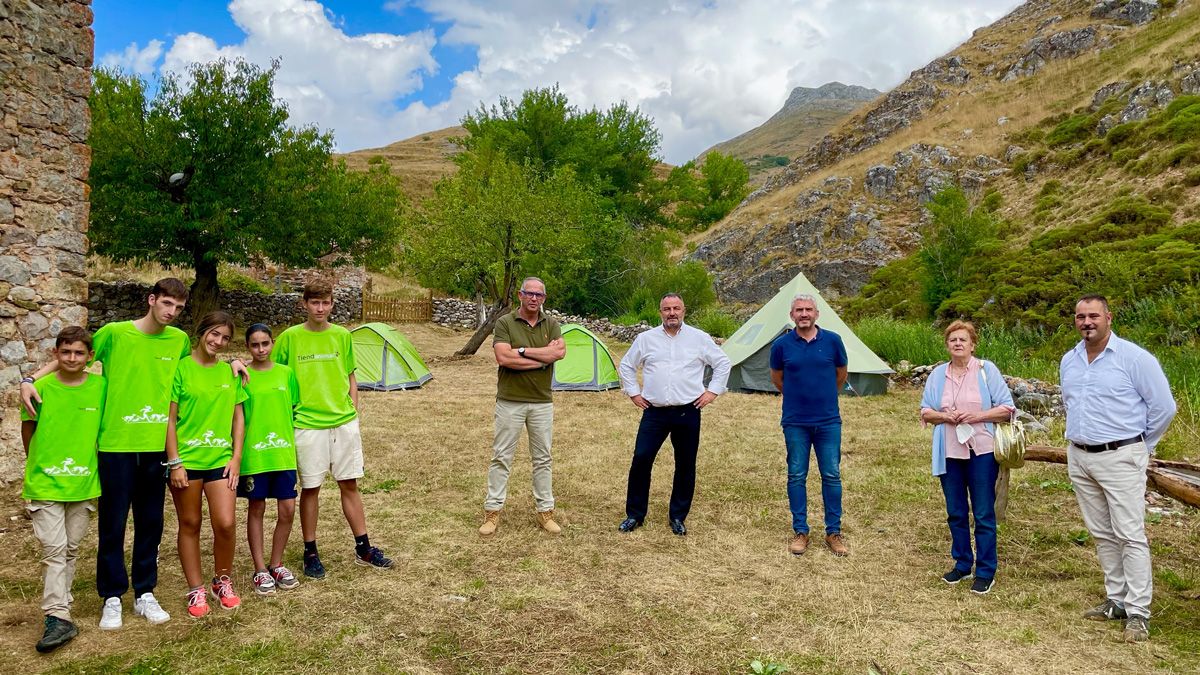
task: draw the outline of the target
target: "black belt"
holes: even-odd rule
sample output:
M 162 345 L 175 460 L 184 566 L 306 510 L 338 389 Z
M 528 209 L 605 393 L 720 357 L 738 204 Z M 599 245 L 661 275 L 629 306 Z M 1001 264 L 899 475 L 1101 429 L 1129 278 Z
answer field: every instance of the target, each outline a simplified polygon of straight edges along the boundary
M 1071 441 L 1074 446 L 1089 453 L 1096 453 L 1114 450 L 1126 446 L 1141 442 L 1144 440 L 1143 434 L 1137 436 L 1121 440 L 1105 443 L 1093 445 L 1089 445 Z

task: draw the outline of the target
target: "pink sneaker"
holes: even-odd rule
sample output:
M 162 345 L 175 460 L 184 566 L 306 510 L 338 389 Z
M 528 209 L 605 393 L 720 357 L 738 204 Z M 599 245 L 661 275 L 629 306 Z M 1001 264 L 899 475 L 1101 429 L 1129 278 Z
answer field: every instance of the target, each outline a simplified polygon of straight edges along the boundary
M 187 594 L 188 606 L 187 610 L 189 615 L 193 618 L 201 618 L 205 616 L 209 613 L 209 606 L 207 602 L 207 593 L 203 586 L 190 590 Z
M 232 581 L 229 576 L 223 575 L 214 579 L 211 588 L 212 595 L 214 600 L 218 601 L 222 609 L 231 610 L 240 606 L 240 600 L 233 588 Z

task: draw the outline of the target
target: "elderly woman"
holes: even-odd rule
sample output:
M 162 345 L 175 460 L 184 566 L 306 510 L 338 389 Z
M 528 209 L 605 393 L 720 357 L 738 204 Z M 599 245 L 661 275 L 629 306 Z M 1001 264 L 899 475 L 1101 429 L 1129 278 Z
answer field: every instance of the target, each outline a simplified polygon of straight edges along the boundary
M 993 423 L 1008 420 L 1015 411 L 1013 400 L 1002 375 L 994 364 L 974 357 L 977 340 L 976 328 L 969 322 L 955 321 L 945 329 L 944 335 L 950 361 L 935 368 L 927 380 L 921 405 L 921 420 L 934 426 L 932 446 L 932 473 L 939 477 L 945 498 L 955 567 L 941 578 L 950 585 L 974 575 L 971 591 L 982 596 L 991 590 L 997 565 L 995 499 L 999 467 L 993 456 Z M 975 516 L 975 552 L 971 544 L 970 512 Z

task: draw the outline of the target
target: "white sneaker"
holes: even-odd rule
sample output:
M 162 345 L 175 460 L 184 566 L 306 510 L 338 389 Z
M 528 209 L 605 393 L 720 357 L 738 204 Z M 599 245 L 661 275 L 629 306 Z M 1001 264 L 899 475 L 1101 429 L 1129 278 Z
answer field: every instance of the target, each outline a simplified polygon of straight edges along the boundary
M 170 615 L 163 609 L 153 594 L 148 592 L 135 600 L 134 613 L 144 617 L 150 624 L 155 625 L 161 624 L 166 622 L 170 619 Z
M 98 626 L 102 630 L 116 630 L 121 628 L 123 624 L 121 599 L 118 597 L 111 597 L 106 599 L 103 606 L 101 619 Z

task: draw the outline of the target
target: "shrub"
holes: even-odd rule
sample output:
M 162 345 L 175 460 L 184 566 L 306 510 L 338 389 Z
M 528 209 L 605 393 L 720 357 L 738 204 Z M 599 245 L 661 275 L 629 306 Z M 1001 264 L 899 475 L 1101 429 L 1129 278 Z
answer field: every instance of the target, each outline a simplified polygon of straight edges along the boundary
M 1200 168 L 1193 169 L 1186 174 L 1183 180 L 1184 186 L 1193 187 L 1200 185 Z
M 1093 135 L 1096 127 L 1096 119 L 1090 114 L 1078 114 L 1069 117 L 1056 125 L 1045 137 L 1045 142 L 1049 147 L 1053 147 L 1083 141 Z
M 709 307 L 687 317 L 689 323 L 715 337 L 728 338 L 739 328 L 740 324 L 734 316 L 723 310 L 713 307 Z
M 223 266 L 218 273 L 218 284 L 222 290 L 238 290 L 266 294 L 270 294 L 274 293 L 274 289 L 263 283 L 253 278 L 243 274 L 231 268 Z
M 1178 146 L 1165 153 L 1161 161 L 1163 166 L 1177 166 L 1196 163 L 1200 158 L 1200 153 L 1195 143 L 1187 143 Z
M 1142 122 L 1131 122 L 1118 125 L 1109 130 L 1104 139 L 1105 143 L 1111 147 L 1116 148 L 1134 139 L 1138 131 L 1142 127 Z
M 1118 166 L 1125 167 L 1129 163 L 1139 158 L 1142 154 L 1139 148 L 1124 148 L 1113 153 L 1112 157 L 1113 163 Z

